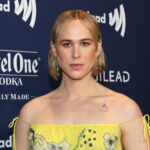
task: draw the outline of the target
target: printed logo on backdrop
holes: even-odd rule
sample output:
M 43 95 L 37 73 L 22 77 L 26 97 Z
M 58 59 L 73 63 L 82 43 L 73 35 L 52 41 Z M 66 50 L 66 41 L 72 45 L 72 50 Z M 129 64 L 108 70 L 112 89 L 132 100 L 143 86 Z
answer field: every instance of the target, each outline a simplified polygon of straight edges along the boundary
M 123 37 L 125 36 L 126 26 L 126 18 L 125 9 L 123 4 L 122 4 L 118 7 L 120 8 L 116 8 L 112 11 L 108 13 L 103 13 L 103 15 L 102 16 L 98 15 L 94 15 L 92 14 L 96 19 L 98 23 L 107 24 L 112 27 L 114 27 L 116 32 L 120 32 L 120 36 Z M 89 13 L 90 13 L 90 11 L 86 11 Z
M 12 138 L 13 140 L 12 135 L 9 135 L 8 139 L 4 140 L 0 140 L 0 148 L 11 148 L 12 146 Z
M 37 11 L 36 2 L 35 0 L 14 0 L 14 13 L 19 16 L 20 15 L 22 15 L 22 19 L 25 23 L 26 22 L 29 20 L 29 26 L 33 28 L 34 28 L 36 20 Z M 5 2 L 7 3 L 0 3 L 0 12 L 11 12 L 11 5 L 10 7 L 11 3 L 10 2 L 12 1 L 8 0 Z
M 119 33 L 122 38 L 126 37 L 125 36 L 126 28 L 126 18 L 125 9 L 123 4 L 120 4 L 118 8 L 116 8 L 108 13 L 103 13 L 103 15 L 94 15 L 92 14 L 95 19 L 96 19 L 98 23 L 107 24 L 112 27 L 114 27 L 115 31 Z M 126 70 L 111 70 L 107 71 L 103 71 L 99 76 L 98 74 L 95 78 L 96 81 L 101 82 L 117 83 L 116 82 L 126 83 L 130 81 L 130 73 Z M 88 11 L 86 12 L 90 13 L 92 12 Z
M 18 87 L 23 88 L 24 86 L 24 80 L 31 78 L 34 79 L 38 77 L 39 69 L 39 64 L 41 60 L 41 59 L 36 51 L 30 51 L 12 50 L 4 50 L 0 49 L 0 87 L 5 86 L 5 88 L 9 87 Z M 28 100 L 34 97 L 35 96 L 30 96 L 30 94 L 11 93 L 5 93 L 1 94 L 0 92 L 0 100 Z
M 103 82 L 108 83 L 106 82 L 113 83 L 118 83 L 116 82 L 124 83 L 128 83 L 130 80 L 130 73 L 128 71 L 124 70 L 120 71 L 121 70 L 111 70 L 107 71 L 104 71 L 100 74 L 95 77 L 95 80 L 99 82 Z

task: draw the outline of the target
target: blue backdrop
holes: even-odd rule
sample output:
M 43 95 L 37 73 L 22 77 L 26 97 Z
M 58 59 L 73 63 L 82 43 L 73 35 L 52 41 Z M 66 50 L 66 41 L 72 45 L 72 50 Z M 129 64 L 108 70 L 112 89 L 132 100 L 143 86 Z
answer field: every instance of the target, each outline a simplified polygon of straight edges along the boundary
M 119 92 L 126 94 L 137 102 L 142 110 L 143 114 L 150 113 L 149 104 L 149 85 L 150 81 L 149 74 L 150 76 L 149 62 L 150 56 L 149 47 L 149 33 L 150 29 L 149 12 L 149 8 L 150 2 L 146 1 L 134 1 L 116 0 L 107 2 L 106 0 L 71 1 L 65 0 L 46 1 L 34 0 L 0 0 L 0 149 L 11 149 L 12 130 L 8 128 L 8 125 L 14 117 L 18 116 L 19 111 L 24 104 L 35 97 L 42 95 L 57 87 L 57 83 L 48 76 L 47 61 L 47 56 L 49 48 L 50 36 L 50 29 L 56 17 L 63 11 L 69 9 L 82 9 L 92 14 L 101 25 L 103 40 L 103 46 L 106 56 L 107 66 L 107 70 L 100 75 L 96 77 L 97 81 L 102 83 L 108 87 Z

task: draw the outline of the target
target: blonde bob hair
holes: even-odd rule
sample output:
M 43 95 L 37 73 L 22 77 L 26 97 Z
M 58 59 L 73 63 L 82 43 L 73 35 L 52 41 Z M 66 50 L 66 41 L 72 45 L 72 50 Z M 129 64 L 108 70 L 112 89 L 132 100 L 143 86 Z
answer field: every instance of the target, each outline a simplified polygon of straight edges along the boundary
M 67 10 L 60 14 L 56 20 L 55 21 L 52 27 L 50 36 L 51 40 L 51 41 L 54 45 L 60 40 L 63 33 L 63 30 L 66 25 L 73 20 L 79 20 L 88 28 L 91 33 L 96 44 L 97 47 L 98 43 L 98 42 L 102 42 L 102 38 L 101 31 L 99 25 L 94 17 L 90 14 L 82 10 Z M 50 76 L 56 80 L 62 76 L 62 71 L 60 67 L 59 66 L 57 58 L 54 55 L 51 49 L 52 48 L 50 48 L 48 56 L 48 67 Z M 101 49 L 100 52 L 95 61 L 95 63 L 92 69 L 93 76 L 95 76 L 99 74 L 104 70 L 106 66 L 105 62 L 105 58 L 103 49 Z

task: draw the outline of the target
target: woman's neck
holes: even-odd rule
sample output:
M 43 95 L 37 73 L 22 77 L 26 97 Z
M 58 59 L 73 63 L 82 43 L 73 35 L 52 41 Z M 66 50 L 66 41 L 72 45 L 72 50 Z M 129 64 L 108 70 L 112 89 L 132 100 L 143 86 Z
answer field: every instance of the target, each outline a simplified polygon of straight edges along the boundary
M 85 77 L 79 80 L 74 80 L 65 75 L 63 77 L 60 85 L 56 91 L 58 97 L 62 97 L 66 98 L 70 100 L 77 99 L 85 97 L 92 96 L 100 95 L 100 90 L 104 95 L 104 91 L 106 91 L 106 88 L 105 88 L 101 85 L 97 83 L 91 75 Z

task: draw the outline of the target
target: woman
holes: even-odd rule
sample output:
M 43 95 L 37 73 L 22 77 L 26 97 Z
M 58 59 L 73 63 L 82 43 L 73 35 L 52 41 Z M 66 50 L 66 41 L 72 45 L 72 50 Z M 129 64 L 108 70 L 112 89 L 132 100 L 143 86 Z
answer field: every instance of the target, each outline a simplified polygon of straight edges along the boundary
M 49 63 L 50 75 L 55 79 L 61 79 L 61 82 L 58 88 L 47 94 L 36 98 L 25 105 L 22 109 L 18 120 L 17 121 L 14 133 L 14 140 L 13 148 L 19 150 L 35 149 L 40 150 L 118 150 L 149 150 L 149 136 L 150 130 L 145 118 L 149 115 L 142 116 L 141 110 L 135 102 L 135 101 L 124 95 L 107 88 L 104 86 L 96 82 L 93 77 L 94 76 L 102 72 L 105 68 L 105 61 L 102 46 L 102 38 L 99 26 L 93 16 L 81 10 L 70 10 L 62 13 L 56 20 L 51 31 L 51 43 L 50 41 L 51 49 L 49 55 Z

